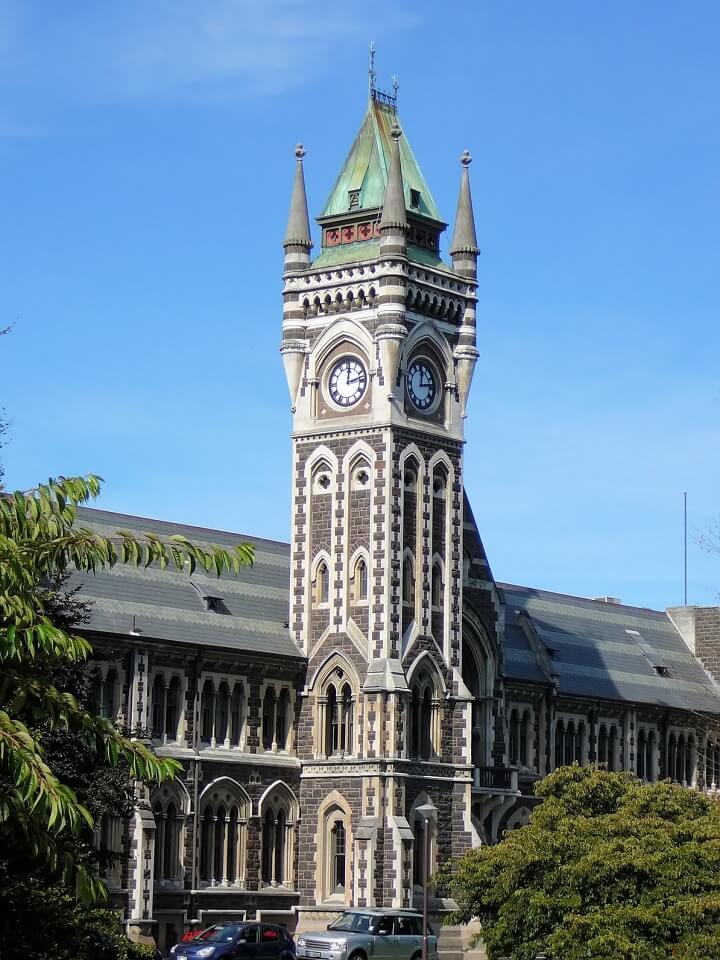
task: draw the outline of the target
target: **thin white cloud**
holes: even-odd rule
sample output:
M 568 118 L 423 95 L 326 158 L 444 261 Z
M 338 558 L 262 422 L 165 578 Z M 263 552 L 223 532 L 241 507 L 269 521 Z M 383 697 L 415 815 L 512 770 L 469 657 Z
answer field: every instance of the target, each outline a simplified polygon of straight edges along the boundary
M 325 0 L 211 0 L 125 0 L 121 4 L 88 6 L 81 12 L 71 5 L 54 7 L 43 17 L 36 6 L 33 17 L 26 17 L 19 35 L 16 16 L 8 16 L 6 50 L 14 47 L 12 83 L 23 85 L 45 85 L 50 96 L 92 99 L 137 97 L 168 98 L 207 98 L 271 94 L 305 84 L 317 75 L 345 70 L 349 59 L 356 64 L 358 47 L 399 30 L 409 30 L 420 22 L 409 0 L 365 0 L 363 6 Z M 3 40 L 2 9 L 0 5 L 0 52 Z M 13 0 L 0 0 L 10 11 Z

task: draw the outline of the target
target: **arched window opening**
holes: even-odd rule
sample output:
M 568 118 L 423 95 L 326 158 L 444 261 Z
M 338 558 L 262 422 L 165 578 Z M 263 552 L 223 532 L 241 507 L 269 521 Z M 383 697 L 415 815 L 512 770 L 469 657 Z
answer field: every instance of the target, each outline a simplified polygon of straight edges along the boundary
M 411 820 L 411 826 L 413 834 L 413 858 L 412 865 L 414 889 L 419 892 L 436 872 L 436 858 L 435 825 L 432 820 L 425 821 L 423 817 L 413 812 Z M 426 828 L 427 832 L 427 864 L 425 860 Z
M 677 742 L 675 734 L 670 734 L 668 739 L 667 762 L 667 777 L 672 780 L 677 780 L 677 752 L 678 754 Z
M 283 793 L 288 790 L 283 786 L 280 793 L 270 798 L 267 805 L 261 804 L 262 827 L 261 842 L 261 877 L 264 884 L 277 886 L 290 884 L 292 880 L 293 818 L 296 814 L 292 810 L 293 805 Z
M 608 770 L 612 772 L 617 771 L 619 762 L 618 751 L 618 738 L 617 729 L 614 725 L 610 728 L 608 743 Z
M 215 789 L 210 788 L 211 792 L 205 801 L 202 813 L 200 833 L 200 878 L 203 883 L 212 886 L 244 886 L 245 880 L 246 846 L 246 836 L 248 805 L 247 799 L 238 797 L 236 786 L 226 788 L 221 785 Z
M 447 478 L 444 471 L 437 470 L 434 475 L 433 480 L 433 496 L 439 499 L 444 500 L 446 496 L 447 486 Z
M 217 743 L 229 745 L 229 732 L 228 728 L 229 716 L 229 706 L 230 696 L 227 682 L 223 680 L 220 684 L 215 700 L 215 717 L 214 738 Z
M 657 749 L 656 736 L 654 731 L 650 731 L 647 739 L 645 763 L 645 771 L 646 779 L 650 782 L 654 782 L 656 778 L 657 766 Z
M 579 764 L 583 764 L 583 759 L 585 735 L 585 726 L 582 722 L 577 724 L 574 746 L 574 760 Z
M 118 709 L 117 700 L 117 696 L 118 677 L 115 669 L 110 669 L 107 673 L 103 685 L 103 692 L 100 715 L 114 722 L 116 720 Z
M 231 718 L 230 731 L 230 736 L 231 746 L 238 747 L 241 745 L 243 732 L 243 695 L 242 686 L 237 682 L 234 687 L 233 692 L 230 709 Z
M 319 604 L 327 604 L 329 601 L 329 571 L 326 563 L 323 559 L 317 566 L 314 584 L 315 601 Z
M 265 750 L 270 750 L 278 745 L 273 739 L 275 730 L 275 723 L 276 701 L 275 691 L 273 687 L 268 687 L 265 692 L 263 699 L 262 714 L 262 745 Z
M 368 570 L 365 558 L 359 557 L 355 564 L 353 575 L 353 592 L 355 603 L 363 602 L 368 599 Z
M 528 711 L 524 711 L 519 730 L 519 752 L 518 757 L 520 765 L 528 766 L 529 762 L 528 755 L 528 745 L 530 721 L 530 715 Z
M 636 751 L 636 766 L 638 779 L 646 779 L 646 751 L 647 743 L 645 731 L 642 729 L 638 732 Z
M 564 764 L 569 766 L 573 763 L 574 757 L 575 735 L 575 725 L 573 721 L 570 721 L 567 726 L 565 735 L 564 750 Z
M 417 471 L 412 465 L 407 465 L 403 472 L 403 487 L 406 492 L 415 492 L 417 485 L 417 478 L 418 476 Z
M 563 765 L 564 759 L 565 726 L 562 720 L 558 720 L 556 724 L 555 733 L 555 741 L 554 745 L 555 749 L 555 766 L 559 767 Z
M 509 727 L 509 755 L 510 763 L 514 765 L 519 762 L 519 722 L 517 713 L 514 709 L 511 713 Z
M 151 728 L 152 737 L 158 739 L 163 737 L 165 732 L 164 718 L 165 712 L 165 682 L 162 674 L 157 674 L 154 679 L 151 693 L 152 701 L 152 709 L 151 716 L 152 730 Z
M 275 820 L 274 813 L 268 809 L 263 820 L 262 841 L 263 850 L 262 873 L 262 880 L 266 883 L 271 883 L 273 879 L 273 872 L 275 841 Z
M 333 892 L 340 893 L 344 893 L 346 880 L 346 841 L 345 828 L 341 820 L 336 820 L 331 829 L 331 880 Z
M 410 605 L 414 605 L 415 599 L 415 588 L 414 565 L 410 556 L 406 556 L 403 562 L 402 597 L 404 604 Z
M 277 700 L 276 726 L 275 741 L 279 750 L 286 750 L 289 730 L 289 709 L 290 705 L 289 698 L 289 693 L 287 689 L 283 689 L 280 694 Z
M 442 579 L 442 570 L 439 562 L 435 562 L 432 569 L 431 590 L 431 603 L 433 608 L 437 610 L 441 609 L 442 603 L 443 586 Z
M 94 845 L 98 852 L 98 874 L 104 880 L 109 888 L 116 888 L 120 885 L 123 848 L 122 830 L 124 821 L 118 816 L 105 813 L 96 824 L 94 834 Z
M 606 726 L 604 724 L 600 726 L 598 733 L 598 740 L 597 755 L 598 763 L 603 764 L 608 764 L 608 734 Z
M 169 740 L 178 740 L 180 712 L 180 681 L 178 677 L 174 676 L 171 680 L 167 690 L 165 717 L 165 723 L 164 736 Z
M 201 741 L 210 745 L 214 738 L 215 702 L 215 692 L 213 683 L 211 679 L 206 679 L 203 685 L 201 697 Z

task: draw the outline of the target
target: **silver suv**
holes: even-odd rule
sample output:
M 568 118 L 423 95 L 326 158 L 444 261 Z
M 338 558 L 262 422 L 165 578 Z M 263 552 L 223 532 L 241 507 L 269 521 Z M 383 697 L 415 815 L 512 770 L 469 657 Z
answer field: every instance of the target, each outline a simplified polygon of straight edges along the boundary
M 422 953 L 422 915 L 414 911 L 404 910 L 374 910 L 358 908 L 346 911 L 327 928 L 327 932 L 310 932 L 296 937 L 296 955 L 303 960 L 405 960 L 420 960 Z M 437 938 L 428 930 L 428 960 L 437 960 Z

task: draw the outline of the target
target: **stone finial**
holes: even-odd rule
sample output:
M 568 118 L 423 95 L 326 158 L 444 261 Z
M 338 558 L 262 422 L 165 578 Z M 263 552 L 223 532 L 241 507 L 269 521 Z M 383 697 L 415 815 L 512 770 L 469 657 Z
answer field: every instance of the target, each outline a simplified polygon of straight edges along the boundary
M 398 123 L 395 121 L 390 131 L 391 138 L 395 141 L 399 140 L 402 135 L 402 131 Z
M 295 149 L 294 154 L 298 161 L 302 161 L 306 154 L 306 152 L 302 143 L 298 143 Z
M 466 169 L 470 165 L 472 161 L 472 157 L 469 151 L 465 150 L 460 158 L 460 162 Z

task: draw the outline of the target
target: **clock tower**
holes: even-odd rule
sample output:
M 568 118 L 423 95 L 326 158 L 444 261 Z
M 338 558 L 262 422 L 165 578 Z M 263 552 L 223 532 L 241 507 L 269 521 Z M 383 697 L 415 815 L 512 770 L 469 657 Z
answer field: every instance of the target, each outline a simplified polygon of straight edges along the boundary
M 472 703 L 462 677 L 463 429 L 470 385 L 477 357 L 475 313 L 478 253 L 468 175 L 470 155 L 463 154 L 459 200 L 448 265 L 440 257 L 440 237 L 446 228 L 399 121 L 396 97 L 377 90 L 372 81 L 366 115 L 318 221 L 321 237 L 319 254 L 313 259 L 303 168 L 304 149 L 298 146 L 290 214 L 285 239 L 284 304 L 281 352 L 287 377 L 293 420 L 292 536 L 289 628 L 308 659 L 306 684 L 299 700 L 297 748 L 302 765 L 298 871 L 301 907 L 331 911 L 342 906 L 411 906 L 422 883 L 422 849 L 427 836 L 431 871 L 478 840 L 471 819 Z

